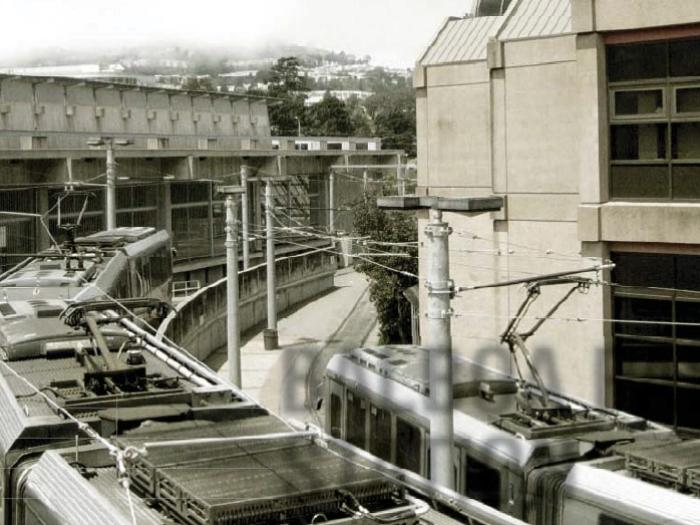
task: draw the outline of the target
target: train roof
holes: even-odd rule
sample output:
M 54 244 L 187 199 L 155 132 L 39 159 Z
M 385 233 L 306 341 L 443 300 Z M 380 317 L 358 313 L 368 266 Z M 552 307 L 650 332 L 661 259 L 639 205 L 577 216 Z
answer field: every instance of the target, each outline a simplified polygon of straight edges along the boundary
M 101 333 L 108 348 L 111 368 L 96 349 L 94 339 L 83 330 L 75 330 L 63 325 L 64 331 L 45 339 L 29 340 L 27 345 L 17 344 L 5 350 L 0 363 L 0 440 L 0 453 L 6 453 L 11 449 L 27 445 L 28 436 L 36 436 L 55 428 L 75 434 L 74 425 L 38 392 L 45 394 L 75 417 L 91 425 L 108 435 L 115 427 L 136 425 L 144 419 L 191 418 L 203 411 L 202 405 L 223 403 L 231 406 L 248 406 L 247 400 L 238 397 L 228 388 L 200 385 L 191 381 L 170 364 L 146 349 L 145 344 L 118 324 L 106 324 L 101 327 Z M 56 319 L 44 319 L 33 328 L 58 326 L 63 323 Z M 19 321 L 18 339 L 25 323 Z
M 700 500 L 633 477 L 623 470 L 612 470 L 604 464 L 599 465 L 582 463 L 575 465 L 567 476 L 564 487 L 567 496 L 588 502 L 604 510 L 648 523 L 681 524 L 700 524 Z
M 377 471 L 363 467 L 317 443 L 306 433 L 294 432 L 277 418 L 267 415 L 242 414 L 227 421 L 153 422 L 123 433 L 117 440 L 120 446 L 142 451 L 129 466 L 133 505 L 138 523 L 161 523 L 169 518 L 180 522 L 200 525 L 291 522 L 312 523 L 315 516 L 325 515 L 325 521 L 340 520 L 344 523 L 356 522 L 356 518 L 340 509 L 348 493 L 370 511 L 386 515 L 410 507 L 399 485 Z M 55 518 L 65 524 L 92 522 L 110 524 L 131 524 L 129 502 L 119 480 L 114 460 L 106 451 L 90 446 L 46 454 L 27 476 L 25 496 L 41 495 L 42 504 L 51 508 Z M 76 506 L 75 501 L 86 502 L 86 507 Z
M 671 431 L 634 416 L 615 411 L 597 409 L 580 402 L 550 393 L 550 399 L 557 408 L 538 417 L 537 411 L 525 414 L 521 409 L 522 397 L 515 379 L 465 359 L 455 358 L 453 364 L 454 394 L 454 424 L 456 437 L 477 444 L 521 467 L 534 466 L 543 461 L 548 463 L 556 459 L 563 461 L 580 457 L 597 446 L 608 447 L 620 442 L 627 442 Z M 327 372 L 331 378 L 336 377 L 385 400 L 406 416 L 413 415 L 427 423 L 429 419 L 428 351 L 416 346 L 388 346 L 358 348 L 348 354 L 334 356 L 329 363 Z

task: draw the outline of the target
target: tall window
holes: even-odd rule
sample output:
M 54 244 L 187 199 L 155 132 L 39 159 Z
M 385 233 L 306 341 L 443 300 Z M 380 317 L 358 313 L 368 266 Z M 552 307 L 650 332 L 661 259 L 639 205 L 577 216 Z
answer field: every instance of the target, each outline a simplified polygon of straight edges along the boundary
M 614 323 L 615 404 L 617 408 L 636 414 L 651 420 L 687 429 L 700 430 L 700 362 L 700 327 L 694 325 L 700 322 L 700 256 L 652 254 L 613 253 L 613 259 L 617 265 L 612 279 L 622 286 L 614 288 L 614 314 L 616 319 L 630 322 Z
M 700 40 L 680 40 L 641 44 L 608 46 L 607 54 L 610 110 L 611 197 L 619 199 L 682 200 L 700 200 Z

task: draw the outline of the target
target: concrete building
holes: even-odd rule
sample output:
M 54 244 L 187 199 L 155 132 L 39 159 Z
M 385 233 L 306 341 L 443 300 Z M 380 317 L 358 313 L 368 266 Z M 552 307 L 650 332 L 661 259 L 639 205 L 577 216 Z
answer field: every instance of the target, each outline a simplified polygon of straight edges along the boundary
M 576 293 L 530 341 L 536 363 L 551 388 L 600 404 L 607 404 L 683 428 L 700 429 L 700 330 L 691 323 L 700 323 L 700 204 L 700 3 L 678 0 L 483 0 L 475 17 L 449 18 L 418 61 L 414 82 L 417 89 L 419 191 L 433 195 L 456 196 L 504 195 L 507 207 L 500 213 L 475 217 L 446 214 L 455 232 L 451 239 L 451 271 L 457 285 L 480 284 L 590 266 L 611 258 L 618 266 L 600 279 L 623 286 L 593 286 L 586 294 Z M 525 289 L 513 287 L 462 293 L 454 302 L 453 340 L 456 351 L 512 373 L 510 355 L 498 338 L 525 296 Z M 545 289 L 529 316 L 543 315 L 569 288 Z
M 223 200 L 216 192 L 217 183 L 239 184 L 242 166 L 248 166 L 251 234 L 259 235 L 263 226 L 263 177 L 280 178 L 274 185 L 279 224 L 275 226 L 292 227 L 306 226 L 325 228 L 329 225 L 330 182 L 331 167 L 358 164 L 395 165 L 402 152 L 381 150 L 381 140 L 369 138 L 313 139 L 316 149 L 302 149 L 308 138 L 271 137 L 266 99 L 225 93 L 191 92 L 69 78 L 0 75 L 0 211 L 45 215 L 52 235 L 58 235 L 58 222 L 74 222 L 82 216 L 82 234 L 104 228 L 105 149 L 87 146 L 89 140 L 99 136 L 129 141 L 132 145 L 115 147 L 117 167 L 117 226 L 155 226 L 172 231 L 177 252 L 176 271 L 178 280 L 197 280 L 204 284 L 218 280 L 224 273 L 224 219 Z M 30 253 L 48 244 L 48 235 L 33 216 L 0 215 L 0 267 L 4 268 L 18 260 L 13 254 Z M 349 228 L 352 218 L 346 207 L 361 194 L 362 183 L 341 169 L 334 181 L 336 231 Z M 296 244 L 282 243 L 279 247 L 280 254 L 327 241 L 297 240 Z M 260 257 L 263 244 L 257 240 L 252 247 L 253 257 Z M 70 186 L 83 192 L 65 192 Z

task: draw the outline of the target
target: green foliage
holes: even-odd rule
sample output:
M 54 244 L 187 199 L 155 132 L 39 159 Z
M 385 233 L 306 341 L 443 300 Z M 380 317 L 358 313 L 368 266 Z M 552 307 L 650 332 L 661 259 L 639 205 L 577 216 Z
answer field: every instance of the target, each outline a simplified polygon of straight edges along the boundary
M 207 77 L 189 77 L 182 83 L 182 89 L 186 90 L 197 91 L 215 91 L 211 78 Z
M 370 277 L 370 297 L 377 311 L 380 325 L 380 344 L 398 344 L 411 342 L 411 312 L 410 303 L 402 296 L 403 291 L 417 284 L 417 279 L 368 262 L 360 261 L 356 265 L 356 269 Z M 412 215 L 396 212 L 387 212 L 378 208 L 376 204 L 377 195 L 371 194 L 353 207 L 355 232 L 359 235 L 369 237 L 373 240 L 388 243 L 404 243 L 417 241 L 417 227 L 415 219 Z M 373 249 L 378 249 L 383 252 L 392 252 L 398 255 L 378 258 L 375 260 L 383 266 L 414 275 L 418 274 L 417 246 L 387 246 L 369 245 Z
M 318 136 L 351 136 L 354 132 L 350 114 L 345 103 L 327 92 L 321 102 L 309 108 L 307 115 L 307 133 Z
M 364 103 L 369 117 L 373 124 L 375 135 L 382 138 L 385 149 L 403 149 L 411 157 L 416 157 L 416 112 L 414 91 L 410 88 L 399 89 L 383 91 L 368 98 Z
M 278 135 L 297 135 L 298 129 L 298 119 L 304 122 L 306 117 L 306 109 L 304 103 L 306 99 L 305 93 L 308 89 L 306 79 L 300 72 L 300 61 L 295 57 L 282 57 L 271 70 L 268 94 L 279 99 L 271 103 L 269 107 L 269 115 L 271 124 Z

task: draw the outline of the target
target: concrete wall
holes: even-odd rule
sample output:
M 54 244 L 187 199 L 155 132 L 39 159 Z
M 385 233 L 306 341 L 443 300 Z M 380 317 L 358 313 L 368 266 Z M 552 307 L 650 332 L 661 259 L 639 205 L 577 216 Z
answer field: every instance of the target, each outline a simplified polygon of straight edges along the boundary
M 0 131 L 30 132 L 39 130 L 43 132 L 66 132 L 108 134 L 194 135 L 222 137 L 231 135 L 269 137 L 270 129 L 266 102 L 223 94 L 190 93 L 120 85 L 106 85 L 102 83 L 65 79 L 52 80 L 29 77 L 0 77 Z
M 633 30 L 687 24 L 700 20 L 700 3 L 694 1 L 680 0 L 572 0 L 573 22 L 573 29 L 577 32 L 597 31 L 601 32 L 608 31 Z
M 419 182 L 429 194 L 451 196 L 507 195 L 507 207 L 502 213 L 477 216 L 445 215 L 456 233 L 451 237 L 451 274 L 457 285 L 483 284 L 586 267 L 594 263 L 579 254 L 604 255 L 600 243 L 582 245 L 578 232 L 580 202 L 598 202 L 605 196 L 599 184 L 601 170 L 608 166 L 599 159 L 608 135 L 598 120 L 605 110 L 605 75 L 599 70 L 601 46 L 598 40 L 580 42 L 576 34 L 553 37 L 507 41 L 492 46 L 488 61 L 427 68 L 418 95 Z M 572 318 L 600 319 L 604 317 L 607 291 L 596 287 L 585 295 L 576 293 L 554 316 L 561 319 L 547 322 L 528 343 L 547 385 L 554 389 L 600 404 L 605 403 L 606 327 L 601 321 L 575 322 L 562 320 Z M 498 339 L 526 295 L 523 287 L 464 292 L 454 302 L 453 344 L 455 352 L 509 373 L 514 373 L 508 349 Z M 543 315 L 569 289 L 565 287 L 546 288 L 529 313 L 533 316 Z M 522 323 L 525 330 L 535 321 L 531 318 Z M 425 288 L 421 288 L 421 302 L 427 299 Z M 419 219 L 421 234 L 426 221 Z
M 205 360 L 215 351 L 226 345 L 226 295 L 227 281 L 225 277 L 216 283 L 200 291 L 186 301 L 178 305 L 176 310 L 161 325 L 159 333 L 166 336 L 187 350 L 200 360 Z M 332 288 L 337 264 L 334 257 L 323 251 L 300 256 L 278 259 L 276 263 L 277 289 L 277 309 L 281 312 L 316 296 Z M 239 273 L 240 298 L 239 305 L 241 332 L 249 330 L 266 320 L 266 266 L 262 265 Z

